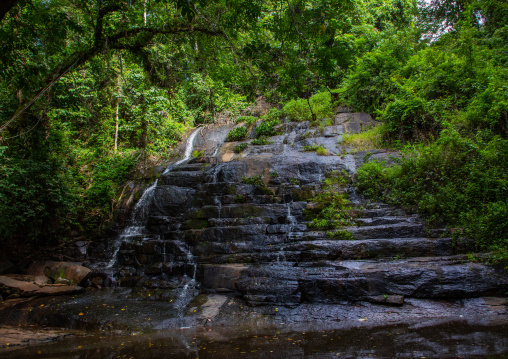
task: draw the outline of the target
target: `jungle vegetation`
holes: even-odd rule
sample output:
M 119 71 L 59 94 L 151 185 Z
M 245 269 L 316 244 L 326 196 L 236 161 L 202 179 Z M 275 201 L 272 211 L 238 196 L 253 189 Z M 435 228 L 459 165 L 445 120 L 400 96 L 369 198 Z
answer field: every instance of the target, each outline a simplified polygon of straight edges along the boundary
M 403 155 L 394 166 L 369 161 L 358 173 L 358 187 L 369 197 L 416 208 L 432 223 L 460 228 L 461 234 L 473 237 L 479 250 L 494 252 L 493 258 L 507 259 L 508 208 L 508 0 L 251 0 L 21 0 L 5 2 L 0 9 L 0 241 L 5 242 L 58 243 L 81 235 L 100 232 L 111 219 L 124 184 L 134 169 L 162 162 L 187 130 L 199 124 L 214 122 L 225 111 L 236 117 L 260 95 L 284 107 L 265 120 L 267 128 L 284 116 L 300 121 L 332 116 L 334 105 L 370 113 L 384 125 L 368 134 L 374 143 L 400 149 Z

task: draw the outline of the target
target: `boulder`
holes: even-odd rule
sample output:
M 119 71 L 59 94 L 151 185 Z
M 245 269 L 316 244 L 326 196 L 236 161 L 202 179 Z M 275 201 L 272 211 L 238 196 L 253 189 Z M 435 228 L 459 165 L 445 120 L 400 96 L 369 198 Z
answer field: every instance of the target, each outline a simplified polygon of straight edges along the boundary
M 35 292 L 41 288 L 35 284 L 31 282 L 17 280 L 6 276 L 0 276 L 0 286 L 5 287 L 12 292 L 19 293 L 26 295 L 32 292 Z
M 44 275 L 50 278 L 54 281 L 58 281 L 58 278 L 62 278 L 68 280 L 70 284 L 79 284 L 88 274 L 91 270 L 83 266 L 78 263 L 72 262 L 54 262 L 49 261 L 45 262 L 34 262 L 28 269 L 28 274 L 36 277 Z

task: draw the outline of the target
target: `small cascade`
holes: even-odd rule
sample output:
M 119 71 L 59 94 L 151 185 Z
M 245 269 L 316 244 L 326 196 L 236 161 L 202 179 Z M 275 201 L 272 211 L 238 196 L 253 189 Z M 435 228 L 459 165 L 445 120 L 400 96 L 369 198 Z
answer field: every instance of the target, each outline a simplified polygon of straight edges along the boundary
M 184 324 L 185 309 L 189 303 L 194 297 L 194 293 L 196 289 L 197 262 L 194 257 L 192 253 L 185 243 L 179 243 L 178 246 L 179 250 L 186 256 L 185 260 L 185 264 L 191 266 L 192 270 L 191 274 L 185 274 L 182 279 L 182 283 L 186 283 L 181 287 L 177 288 L 177 292 L 175 297 L 174 306 L 180 320 L 180 327 L 185 329 Z
M 150 205 L 153 199 L 158 180 L 157 180 L 147 188 L 137 203 L 134 209 L 130 225 L 125 228 L 114 243 L 113 246 L 113 253 L 110 260 L 105 267 L 105 271 L 109 278 L 114 279 L 113 268 L 117 262 L 118 257 L 118 253 L 124 242 L 143 236 Z
M 151 204 L 153 200 L 158 181 L 158 179 L 148 187 L 136 204 L 129 224 L 122 232 L 114 242 L 111 247 L 112 256 L 110 260 L 103 266 L 102 270 L 111 280 L 115 281 L 115 277 L 114 268 L 118 261 L 118 256 L 123 244 L 130 241 L 142 239 L 149 234 L 150 239 L 160 239 L 160 236 L 148 233 L 146 229 L 147 220 L 149 215 Z M 186 146 L 183 158 L 174 164 L 169 166 L 165 169 L 164 173 L 171 171 L 174 167 L 188 160 L 192 154 L 194 142 L 196 137 L 202 128 L 200 127 L 193 131 L 186 141 Z M 166 258 L 166 253 L 164 253 L 164 262 Z M 196 271 L 194 268 L 194 277 Z
M 191 156 L 193 151 L 195 139 L 199 132 L 201 131 L 202 127 L 199 127 L 191 133 L 191 135 L 187 138 L 185 151 L 184 153 L 184 157 L 180 160 L 175 163 L 171 166 L 168 166 L 163 173 L 164 174 L 170 172 L 172 168 L 181 164 L 188 160 Z

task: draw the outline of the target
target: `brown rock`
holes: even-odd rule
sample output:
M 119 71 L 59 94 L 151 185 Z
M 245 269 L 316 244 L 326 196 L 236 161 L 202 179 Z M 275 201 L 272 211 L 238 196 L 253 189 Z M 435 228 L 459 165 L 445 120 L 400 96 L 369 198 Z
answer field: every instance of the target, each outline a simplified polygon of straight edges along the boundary
M 69 280 L 71 284 L 79 284 L 90 271 L 91 270 L 79 264 L 80 263 L 70 262 L 53 262 L 50 261 L 46 262 L 35 262 L 30 266 L 27 273 L 36 276 L 40 276 L 45 275 L 55 281 L 59 278 L 63 278 Z
M 24 294 L 31 293 L 29 292 L 34 292 L 40 289 L 40 287 L 33 283 L 29 282 L 21 281 L 5 276 L 0 276 L 0 285 L 2 285 L 11 289 L 22 292 Z

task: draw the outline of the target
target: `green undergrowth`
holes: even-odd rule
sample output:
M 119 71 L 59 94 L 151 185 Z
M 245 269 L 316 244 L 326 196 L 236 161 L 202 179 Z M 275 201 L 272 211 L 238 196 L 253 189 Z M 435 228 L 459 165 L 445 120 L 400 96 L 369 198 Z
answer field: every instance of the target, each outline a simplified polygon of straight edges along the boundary
M 273 191 L 270 190 L 267 186 L 264 181 L 264 176 L 262 175 L 257 175 L 259 176 L 255 176 L 245 177 L 247 176 L 242 177 L 242 183 L 252 185 L 259 189 L 263 194 L 268 195 L 273 195 Z
M 474 137 L 462 134 L 456 129 L 448 125 L 441 133 L 436 143 L 407 145 L 401 152 L 402 156 L 394 166 L 388 166 L 383 162 L 370 161 L 364 164 L 357 172 L 357 183 L 359 191 L 371 199 L 380 200 L 392 204 L 414 208 L 429 221 L 431 225 L 439 226 L 443 225 L 460 228 L 459 234 L 473 239 L 472 252 L 492 252 L 491 259 L 496 262 L 501 262 L 508 266 L 508 180 L 508 140 L 487 131 L 478 131 Z
M 310 227 L 320 230 L 328 230 L 339 229 L 346 226 L 351 226 L 355 224 L 353 216 L 351 213 L 352 208 L 347 192 L 343 192 L 344 187 L 350 182 L 349 175 L 345 172 L 339 172 L 335 171 L 327 174 L 322 187 L 322 192 L 318 193 L 311 201 L 312 204 L 307 207 L 304 212 L 307 219 L 311 221 Z M 342 239 L 351 239 L 345 232 L 350 233 L 344 230 L 339 231 L 332 231 L 328 234 L 331 238 Z
M 246 138 L 247 136 L 247 128 L 242 126 L 240 126 L 233 129 L 228 133 L 226 141 L 231 142 L 236 141 L 240 141 Z
M 258 117 L 250 116 L 239 116 L 236 120 L 235 122 L 238 123 L 243 123 L 248 127 L 252 126 L 255 123 L 260 119 Z
M 292 121 L 313 121 L 312 114 L 313 112 L 318 120 L 333 117 L 333 106 L 330 92 L 320 92 L 310 97 L 308 102 L 307 99 L 298 99 L 292 100 L 285 104 L 282 110 L 285 116 L 289 117 Z
M 255 132 L 255 136 L 256 138 L 263 137 L 267 137 L 274 136 L 279 134 L 274 127 L 279 124 L 280 124 L 280 120 L 279 119 L 276 119 L 272 120 L 266 120 L 262 122 L 256 127 Z
M 272 141 L 268 141 L 266 137 L 267 136 L 262 136 L 257 138 L 253 140 L 252 140 L 251 144 L 254 145 L 266 145 L 272 143 Z
M 330 154 L 327 148 L 323 145 L 312 144 L 312 145 L 303 146 L 303 150 L 307 152 L 315 152 L 319 155 L 321 156 L 325 156 L 330 155 Z
M 233 151 L 236 153 L 240 153 L 244 151 L 248 144 L 246 143 L 242 143 L 234 147 Z
M 342 140 L 340 144 L 345 147 L 350 147 L 354 152 L 359 151 L 363 151 L 384 148 L 389 147 L 389 145 L 383 141 L 384 134 L 386 130 L 384 124 L 381 124 L 359 133 L 347 133 L 343 134 Z

